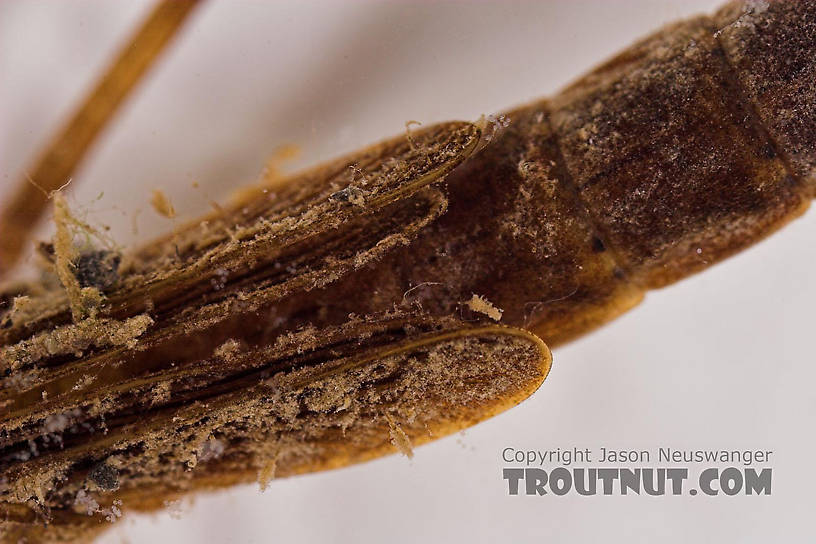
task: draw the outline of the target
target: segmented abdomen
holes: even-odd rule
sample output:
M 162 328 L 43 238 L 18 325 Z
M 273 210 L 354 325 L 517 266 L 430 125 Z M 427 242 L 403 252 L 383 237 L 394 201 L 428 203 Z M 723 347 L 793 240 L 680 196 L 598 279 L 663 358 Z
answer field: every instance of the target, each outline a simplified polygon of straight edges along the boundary
M 459 299 L 476 290 L 505 310 L 504 322 L 531 327 L 550 344 L 560 343 L 608 320 L 637 303 L 646 289 L 664 286 L 711 265 L 757 241 L 805 211 L 816 189 L 816 6 L 813 2 L 731 3 L 711 17 L 700 17 L 674 24 L 630 47 L 552 98 L 508 112 L 509 125 L 498 139 L 449 178 L 451 209 L 425 241 L 407 250 L 410 282 L 440 282 Z

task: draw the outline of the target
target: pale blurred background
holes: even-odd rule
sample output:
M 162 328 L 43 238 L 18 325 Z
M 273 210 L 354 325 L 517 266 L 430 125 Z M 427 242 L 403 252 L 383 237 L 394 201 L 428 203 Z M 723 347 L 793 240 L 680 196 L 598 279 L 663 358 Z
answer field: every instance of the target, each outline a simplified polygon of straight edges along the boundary
M 129 515 L 102 538 L 102 542 L 531 542 L 807 542 L 812 536 L 814 440 L 811 419 L 816 407 L 813 324 L 816 212 L 812 212 L 768 241 L 703 274 L 649 296 L 641 307 L 585 339 L 556 351 L 553 372 L 537 394 L 517 408 L 463 433 L 418 449 L 413 460 L 394 456 L 343 470 L 273 482 L 263 495 L 253 484 L 183 502 L 176 514 Z M 70 202 L 96 223 L 109 225 L 114 239 L 126 245 L 172 228 L 173 223 L 156 215 L 147 204 L 152 188 L 163 188 L 185 219 L 201 212 L 259 174 L 277 146 L 294 143 L 303 150 L 292 170 L 403 131 L 406 120 L 472 119 L 552 92 L 630 42 L 671 20 L 716 7 L 712 1 L 388 2 L 243 2 L 210 0 L 202 6 L 99 142 L 72 184 Z M 150 1 L 0 1 L 0 199 L 151 5 Z M 622 496 L 508 497 L 500 451 L 509 445 L 523 450 L 568 447 L 773 449 L 773 495 L 768 497 L 674 497 Z

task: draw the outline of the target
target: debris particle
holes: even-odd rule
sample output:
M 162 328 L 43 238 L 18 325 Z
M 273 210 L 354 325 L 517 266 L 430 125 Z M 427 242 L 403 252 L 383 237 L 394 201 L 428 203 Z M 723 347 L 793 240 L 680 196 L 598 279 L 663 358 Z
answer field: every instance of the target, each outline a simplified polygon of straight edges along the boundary
M 491 114 L 487 116 L 482 115 L 475 123 L 482 132 L 482 136 L 484 143 L 490 143 L 499 133 L 510 125 L 510 120 L 507 116 Z
M 117 252 L 89 250 L 79 255 L 74 243 L 74 228 L 88 235 L 101 236 L 98 232 L 87 224 L 72 215 L 62 194 L 55 191 L 52 195 L 54 202 L 54 219 L 56 231 L 52 244 L 44 244 L 40 246 L 40 254 L 53 263 L 58 277 L 66 292 L 74 323 L 95 315 L 103 300 L 99 285 L 103 288 L 108 287 L 118 279 L 118 270 L 119 258 Z
M 294 160 L 300 155 L 301 151 L 300 146 L 290 143 L 279 146 L 268 160 L 266 164 L 267 171 L 266 174 L 276 177 L 281 175 L 281 166 L 287 162 Z
M 411 126 L 421 126 L 422 124 L 421 122 L 414 120 L 410 120 L 405 123 L 406 138 L 412 150 L 416 149 L 416 144 L 412 138 L 411 131 Z
M 504 115 L 500 114 L 498 115 L 492 114 L 487 116 L 487 121 L 497 127 L 497 129 L 503 129 L 509 127 L 510 121 L 508 117 Z
M 3 317 L 2 322 L 2 327 L 4 328 L 12 326 L 15 321 L 24 321 L 30 317 L 31 311 L 35 306 L 31 297 L 26 295 L 20 295 L 14 297 L 11 301 L 11 307 Z
M 171 383 L 167 381 L 163 381 L 154 386 L 151 395 L 151 406 L 161 405 L 169 401 L 170 397 L 171 387 Z
M 91 516 L 99 510 L 99 503 L 87 493 L 85 489 L 79 489 L 75 498 L 75 504 L 85 511 L 88 516 Z
M 134 347 L 138 339 L 154 321 L 147 314 L 141 314 L 123 321 L 108 319 L 87 319 L 74 325 L 67 325 L 43 332 L 16 344 L 0 348 L 0 369 L 7 368 L 15 369 L 54 356 L 72 354 L 80 354 L 90 346 L 104 347 L 119 346 Z
M 94 382 L 96 378 L 96 376 L 86 374 L 81 378 L 79 379 L 72 388 L 73 391 L 77 391 L 86 388 Z M 47 398 L 47 393 L 43 390 L 43 399 Z
M 44 424 L 44 431 L 48 433 L 52 433 L 59 432 L 63 430 L 69 426 L 70 420 L 63 414 L 54 414 L 46 417 Z
M 36 244 L 35 249 L 37 254 L 48 262 L 54 264 L 55 255 L 54 244 L 50 242 L 45 242 L 41 241 Z
M 181 519 L 183 514 L 182 502 L 179 498 L 178 500 L 166 500 L 163 504 L 167 511 L 169 515 L 172 519 L 177 520 Z
M 330 195 L 330 199 L 339 202 L 351 204 L 362 207 L 365 206 L 365 200 L 364 191 L 354 186 L 349 186 Z
M 223 359 L 229 362 L 241 351 L 241 343 L 234 339 L 229 339 L 215 349 L 213 353 L 214 357 Z
M 118 470 L 105 462 L 101 462 L 94 466 L 90 471 L 88 476 L 92 481 L 102 489 L 106 491 L 111 491 L 117 489 L 119 486 L 119 474 Z
M 284 144 L 276 149 L 270 158 L 266 161 L 263 177 L 266 188 L 273 186 L 284 179 L 284 170 L 283 166 L 287 163 L 292 161 L 300 155 L 300 147 L 295 144 Z
M 122 501 L 116 498 L 109 509 L 103 509 L 99 511 L 105 514 L 105 518 L 108 522 L 113 523 L 122 516 L 121 505 L 122 507 Z
M 493 304 L 483 297 L 474 294 L 470 300 L 465 304 L 473 311 L 481 313 L 496 321 L 501 321 L 503 310 L 496 308 Z
M 200 445 L 198 456 L 197 454 L 198 461 L 207 461 L 220 458 L 223 454 L 226 448 L 224 442 L 214 437 L 210 437 Z
M 93 287 L 103 291 L 115 284 L 119 280 L 118 271 L 121 260 L 121 255 L 116 252 L 108 250 L 92 250 L 80 253 L 76 263 L 76 277 L 81 287 Z
M 390 441 L 403 455 L 409 458 L 413 458 L 413 449 L 409 438 L 398 423 L 393 420 L 390 415 L 386 414 L 385 417 L 388 423 L 389 427 Z
M 53 243 L 55 258 L 55 265 L 58 277 L 66 291 L 71 310 L 73 321 L 77 322 L 84 318 L 86 313 L 82 303 L 81 286 L 74 274 L 73 263 L 76 256 L 76 251 L 73 244 L 73 237 L 69 228 L 72 218 L 65 199 L 61 193 L 55 191 L 53 195 L 54 203 L 54 219 L 56 227 L 56 231 Z
M 278 455 L 276 452 L 262 467 L 258 474 L 258 479 L 261 492 L 264 492 L 267 488 L 269 484 L 275 477 L 277 465 Z
M 285 144 L 278 147 L 266 162 L 261 177 L 261 183 L 239 189 L 231 194 L 230 199 L 231 203 L 245 203 L 257 198 L 267 198 L 274 201 L 275 195 L 275 190 L 285 184 L 288 178 L 286 166 L 300 155 L 300 147 L 295 144 Z
M 171 219 L 175 217 L 176 213 L 174 208 L 171 202 L 164 192 L 158 189 L 152 191 L 152 196 L 150 203 L 156 212 L 165 217 Z
M 64 413 L 52 414 L 46 417 L 43 424 L 43 431 L 46 433 L 59 433 L 70 427 L 73 423 L 73 417 L 79 416 L 81 413 L 79 409 L 74 409 Z
M 85 512 L 88 516 L 92 516 L 96 513 L 103 514 L 108 522 L 113 523 L 119 519 L 122 515 L 121 507 L 123 503 L 118 499 L 114 500 L 109 508 L 101 508 L 98 502 L 84 489 L 80 489 L 75 498 L 74 504 L 79 507 L 80 511 Z

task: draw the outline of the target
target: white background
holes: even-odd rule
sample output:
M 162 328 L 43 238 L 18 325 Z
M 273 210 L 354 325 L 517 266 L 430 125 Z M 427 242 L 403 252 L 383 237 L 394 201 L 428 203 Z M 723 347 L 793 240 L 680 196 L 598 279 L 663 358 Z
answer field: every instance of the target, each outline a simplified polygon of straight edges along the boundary
M 805 542 L 812 536 L 813 494 L 814 332 L 812 267 L 816 264 L 815 211 L 758 246 L 702 274 L 648 296 L 642 306 L 599 331 L 555 352 L 554 368 L 542 388 L 526 403 L 464 433 L 418 449 L 412 462 L 398 455 L 338 471 L 273 482 L 263 495 L 253 484 L 184 502 L 178 521 L 167 514 L 128 516 L 101 540 L 105 542 L 493 542 L 497 541 L 610 542 Z M 573 2 L 383 3 L 349 2 L 293 3 L 211 1 L 196 13 L 177 42 L 124 109 L 74 179 L 71 202 L 96 222 L 111 225 L 114 238 L 125 244 L 171 228 L 147 206 L 151 188 L 164 188 L 184 217 L 192 217 L 257 175 L 276 146 L 295 142 L 304 152 L 292 167 L 307 165 L 402 131 L 406 120 L 472 119 L 552 92 L 636 38 L 673 19 L 715 7 L 711 1 L 594 1 Z M 4 0 L 0 4 L 0 199 L 4 196 L 40 146 L 76 102 L 148 7 L 148 2 L 27 2 Z M 508 497 L 500 452 L 506 445 L 523 449 L 566 447 L 772 449 L 773 493 L 771 497 L 552 497 Z

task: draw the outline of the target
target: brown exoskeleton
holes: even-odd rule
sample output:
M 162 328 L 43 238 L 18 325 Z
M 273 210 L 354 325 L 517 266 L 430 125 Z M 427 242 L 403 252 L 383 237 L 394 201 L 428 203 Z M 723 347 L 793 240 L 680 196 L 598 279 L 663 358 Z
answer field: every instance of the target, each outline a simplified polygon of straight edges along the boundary
M 713 16 L 681 22 L 636 44 L 552 98 L 509 111 L 497 123 L 447 123 L 417 130 L 293 178 L 270 199 L 262 187 L 239 202 L 123 258 L 115 281 L 99 283 L 99 265 L 88 249 L 55 242 L 53 259 L 67 294 L 46 285 L 9 295 L 1 333 L 3 382 L 0 434 L 4 484 L 2 510 L 9 534 L 71 538 L 99 527 L 97 512 L 112 512 L 120 499 L 130 508 L 157 508 L 166 498 L 198 489 L 345 465 L 445 435 L 514 405 L 538 388 L 551 364 L 548 348 L 584 333 L 638 304 L 645 289 L 665 286 L 752 244 L 804 211 L 816 190 L 816 112 L 811 83 L 816 75 L 816 8 L 812 3 L 730 4 Z M 70 216 L 63 209 L 62 229 L 70 228 Z

